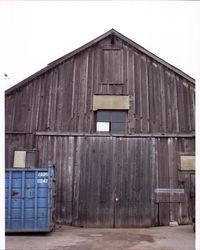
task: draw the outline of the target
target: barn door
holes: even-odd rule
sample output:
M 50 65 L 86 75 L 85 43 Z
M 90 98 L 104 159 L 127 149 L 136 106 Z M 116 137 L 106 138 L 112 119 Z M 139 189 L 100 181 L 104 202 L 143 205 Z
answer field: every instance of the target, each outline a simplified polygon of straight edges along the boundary
M 86 227 L 113 227 L 113 216 L 114 211 L 113 206 L 113 201 L 114 197 L 113 195 L 114 185 L 113 166 L 112 161 L 113 163 L 112 139 L 108 138 L 100 137 L 94 137 L 80 138 L 80 136 L 77 140 L 76 157 L 76 162 L 74 172 L 74 177 L 73 210 L 73 217 L 72 224 L 74 225 Z
M 151 181 L 150 175 L 149 152 L 149 139 L 127 139 L 123 138 L 123 140 L 115 139 L 116 140 L 113 145 L 113 154 L 115 158 L 114 165 L 115 169 L 114 173 L 115 179 L 114 178 L 115 184 L 113 192 L 114 196 L 113 207 L 114 205 L 114 210 L 113 227 L 136 227 L 151 226 L 151 204 L 150 199 L 151 191 L 150 193 Z
M 139 139 L 99 137 L 78 138 L 77 142 L 76 157 L 76 161 L 74 173 L 73 216 L 73 225 L 88 227 L 128 227 L 151 226 L 150 189 L 151 184 L 150 179 L 149 152 L 149 144 L 148 139 Z
M 125 139 L 121 140 L 118 138 L 114 138 L 113 141 L 113 153 L 114 159 L 113 163 L 114 167 L 114 174 L 113 205 L 113 227 L 123 227 L 128 226 L 131 220 L 129 217 L 131 212 L 130 207 L 131 198 L 132 190 L 134 193 L 134 175 L 131 170 L 128 161 L 128 155 L 129 153 L 127 149 L 128 145 L 128 141 Z M 132 218 L 132 220 L 134 216 L 133 214 Z M 134 208 L 134 204 L 132 204 L 133 206 Z

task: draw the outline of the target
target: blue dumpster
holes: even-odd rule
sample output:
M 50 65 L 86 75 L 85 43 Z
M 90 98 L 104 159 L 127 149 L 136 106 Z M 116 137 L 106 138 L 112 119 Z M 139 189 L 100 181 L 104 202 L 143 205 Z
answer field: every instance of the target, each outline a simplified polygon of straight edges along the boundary
M 55 167 L 50 163 L 47 168 L 30 169 L 14 168 L 5 170 L 5 232 L 49 232 L 53 230 L 55 225 L 55 197 L 56 193 L 55 178 Z

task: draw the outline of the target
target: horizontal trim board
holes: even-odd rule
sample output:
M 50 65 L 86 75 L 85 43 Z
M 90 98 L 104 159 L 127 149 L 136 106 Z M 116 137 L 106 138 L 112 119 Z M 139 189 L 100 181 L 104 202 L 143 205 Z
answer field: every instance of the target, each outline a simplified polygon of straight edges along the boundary
M 52 132 L 40 131 L 32 133 L 28 132 L 7 131 L 6 131 L 5 134 L 24 135 L 33 134 L 31 135 L 42 136 L 77 136 L 85 137 L 83 136 L 92 137 L 120 137 L 129 138 L 150 137 L 148 138 L 155 137 L 162 138 L 162 137 L 166 138 L 170 137 L 168 138 L 195 138 L 195 134 L 156 134 L 158 133 L 152 134 L 131 134 L 133 135 L 125 134 L 127 135 L 121 134 L 114 134 L 102 133 L 104 134 L 96 133 L 92 134 L 86 133 L 60 132 Z
M 35 133 L 29 132 L 25 132 L 11 131 L 6 131 L 5 134 L 11 134 L 22 135 L 33 134 Z
M 154 137 L 163 138 L 161 137 L 172 138 L 170 137 L 175 138 L 182 137 L 182 138 L 186 137 L 190 137 L 192 138 L 196 136 L 193 134 L 168 134 L 164 135 L 160 134 L 136 134 L 132 135 L 114 134 L 100 134 L 96 133 L 92 134 L 84 133 L 76 133 L 58 132 L 36 132 L 35 135 L 38 136 L 74 136 L 78 136 L 85 137 L 83 136 L 90 137 L 113 137 L 130 138 L 134 138 L 145 137 L 149 138 Z
M 168 138 L 168 137 L 171 138 L 195 138 L 195 134 L 156 134 L 158 133 L 150 134 L 131 134 L 133 135 L 125 134 L 127 135 L 121 134 L 114 134 L 102 133 L 104 134 L 96 133 L 92 134 L 86 133 L 60 132 L 54 132 L 38 131 L 33 133 L 27 132 L 8 131 L 6 131 L 5 134 L 25 135 L 31 134 L 33 135 L 40 136 L 80 136 L 85 137 L 83 136 L 92 137 L 117 137 L 132 138 L 137 137 L 135 138 L 142 137 L 150 137 L 148 138 L 154 137 L 163 138 L 161 137 Z

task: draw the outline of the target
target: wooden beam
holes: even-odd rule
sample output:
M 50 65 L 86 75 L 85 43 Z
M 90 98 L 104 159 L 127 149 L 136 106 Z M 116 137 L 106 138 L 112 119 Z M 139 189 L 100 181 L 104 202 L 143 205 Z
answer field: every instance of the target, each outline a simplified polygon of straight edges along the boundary
M 36 134 L 32 132 L 25 132 L 27 131 L 22 132 L 16 131 L 5 131 L 5 134 L 12 134 L 21 135 L 32 134 Z
M 112 137 L 131 138 L 155 138 L 153 137 L 162 138 L 181 138 L 179 137 L 183 138 L 188 137 L 186 138 L 191 138 L 195 137 L 195 134 L 191 133 L 191 134 L 170 134 L 160 134 L 156 133 L 146 134 L 135 134 L 131 135 L 117 134 L 111 134 L 107 133 L 103 134 L 93 133 L 95 134 L 83 133 L 78 133 L 60 132 L 46 132 L 41 131 L 39 132 L 35 132 L 35 135 L 38 136 L 68 136 L 87 137 Z

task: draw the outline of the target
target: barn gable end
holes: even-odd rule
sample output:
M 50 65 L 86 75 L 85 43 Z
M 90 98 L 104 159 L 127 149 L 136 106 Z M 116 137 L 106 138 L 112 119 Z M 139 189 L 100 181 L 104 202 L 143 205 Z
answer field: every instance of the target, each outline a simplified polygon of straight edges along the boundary
M 6 167 L 13 167 L 14 150 L 37 150 L 38 166 L 45 166 L 48 160 L 52 160 L 57 167 L 58 178 L 57 185 L 57 221 L 80 226 L 96 226 L 121 227 L 163 225 L 168 225 L 170 221 L 175 220 L 182 224 L 191 222 L 194 205 L 194 199 L 189 196 L 191 190 L 194 186 L 194 169 L 189 166 L 188 171 L 184 171 L 181 167 L 183 156 L 193 156 L 195 152 L 194 146 L 195 132 L 195 87 L 193 78 L 161 59 L 113 29 L 78 49 L 56 60 L 43 69 L 14 86 L 6 91 L 6 109 L 5 113 L 6 131 Z M 176 194 L 176 190 L 184 190 L 184 193 Z

